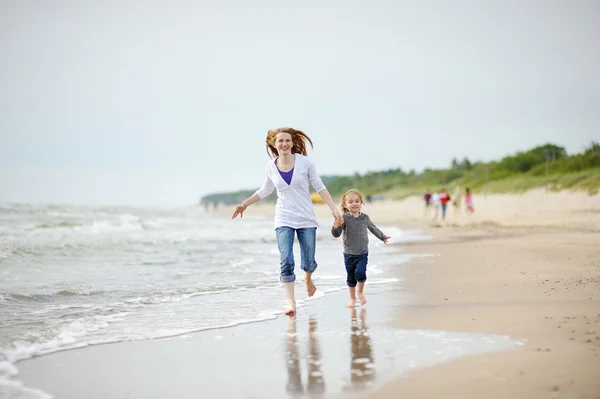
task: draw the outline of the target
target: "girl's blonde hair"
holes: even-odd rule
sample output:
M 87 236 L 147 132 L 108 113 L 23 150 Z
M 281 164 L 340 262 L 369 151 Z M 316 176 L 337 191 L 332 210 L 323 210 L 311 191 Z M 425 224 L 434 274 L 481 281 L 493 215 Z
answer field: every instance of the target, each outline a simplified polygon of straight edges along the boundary
M 307 156 L 306 141 L 310 144 L 311 148 L 314 148 L 313 144 L 311 140 L 308 135 L 301 131 L 288 127 L 283 127 L 281 128 L 273 129 L 269 130 L 266 139 L 266 148 L 267 152 L 272 159 L 279 156 L 278 152 L 275 147 L 276 138 L 277 134 L 282 133 L 287 133 L 291 135 L 293 146 L 291 150 L 292 153 L 298 153 Z
M 345 192 L 342 198 L 341 203 L 341 208 L 343 213 L 346 213 L 350 211 L 345 207 L 346 198 L 351 194 L 356 194 L 359 198 L 361 202 L 361 204 L 364 204 L 363 196 L 361 192 L 357 189 L 349 189 L 349 190 Z

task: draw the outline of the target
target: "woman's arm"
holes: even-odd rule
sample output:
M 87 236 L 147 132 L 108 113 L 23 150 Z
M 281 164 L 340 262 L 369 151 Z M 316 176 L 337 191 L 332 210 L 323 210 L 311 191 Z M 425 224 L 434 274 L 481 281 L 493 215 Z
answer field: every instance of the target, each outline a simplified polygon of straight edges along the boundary
M 252 204 L 261 200 L 260 196 L 256 193 L 255 193 L 249 197 L 240 204 L 246 207 L 250 206 Z
M 323 199 L 327 204 L 332 212 L 334 219 L 338 219 L 341 217 L 339 211 L 336 206 L 332 197 L 326 188 L 317 193 L 323 198 Z
M 308 163 L 308 179 L 310 183 L 315 190 L 323 199 L 327 204 L 332 212 L 334 219 L 340 219 L 340 214 L 331 196 L 326 187 L 323 183 L 321 179 L 316 170 L 315 164 L 307 158 L 305 158 Z
M 257 193 L 254 193 L 254 194 L 242 202 L 241 204 L 237 205 L 232 216 L 232 220 L 233 219 L 239 214 L 241 218 L 242 216 L 243 218 L 243 213 L 247 208 L 250 205 L 260 200 L 261 199 Z
M 240 204 L 236 206 L 233 214 L 232 219 L 236 218 L 239 214 L 243 218 L 243 213 L 247 208 L 250 205 L 266 197 L 272 193 L 274 189 L 274 185 L 271 179 L 268 175 L 268 168 L 267 170 L 265 179 L 262 185 L 255 193 L 245 200 Z

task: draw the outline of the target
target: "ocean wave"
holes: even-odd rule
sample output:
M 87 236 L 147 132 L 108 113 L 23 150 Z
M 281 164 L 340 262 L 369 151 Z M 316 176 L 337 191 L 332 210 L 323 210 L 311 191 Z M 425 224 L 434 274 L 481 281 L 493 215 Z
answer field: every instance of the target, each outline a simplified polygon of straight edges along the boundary
M 111 323 L 125 321 L 129 316 L 137 313 L 140 306 L 153 306 L 182 300 L 204 295 L 220 295 L 235 292 L 248 291 L 248 287 L 239 287 L 219 286 L 215 285 L 201 289 L 189 289 L 166 291 L 157 291 L 146 295 L 130 298 L 116 302 L 92 305 L 69 304 L 59 304 L 38 312 L 69 311 L 62 316 L 56 316 L 54 320 L 67 319 L 49 330 L 31 329 L 15 338 L 9 347 L 0 348 L 0 360 L 4 359 L 13 362 L 62 350 L 71 349 L 98 343 L 118 342 L 124 340 L 135 340 L 161 338 L 199 331 L 222 328 L 273 318 L 279 315 L 279 310 L 261 311 L 260 317 L 249 319 L 238 318 L 213 325 L 187 328 L 182 332 L 173 332 L 172 328 L 164 330 L 159 328 L 151 329 L 142 334 L 132 332 L 126 336 L 107 334 L 104 339 L 97 340 L 83 339 L 90 334 L 106 330 Z M 323 286 L 314 298 L 298 299 L 298 307 L 303 306 L 306 302 L 320 298 L 326 294 L 346 289 L 343 284 L 333 286 Z M 34 295 L 11 294 L 7 296 L 24 300 L 35 300 L 46 299 L 53 295 Z M 253 289 L 278 288 L 278 283 L 268 287 L 263 284 L 257 284 Z M 398 281 L 393 278 L 379 283 Z M 162 331 L 159 335 L 156 331 Z
M 10 293 L 2 293 L 0 296 L 0 301 L 13 302 L 46 301 L 50 300 L 53 295 L 43 294 L 32 294 Z
M 269 278 L 252 281 L 233 282 L 229 284 L 215 284 L 203 287 L 197 287 L 176 289 L 156 291 L 152 291 L 141 295 L 137 294 L 130 294 L 129 298 L 127 297 L 119 304 L 156 304 L 181 301 L 181 300 L 202 295 L 213 295 L 259 288 L 263 288 L 275 285 L 267 283 L 273 279 Z M 0 293 L 0 302 L 50 302 L 64 297 L 87 296 L 93 296 L 106 294 L 109 292 L 92 286 L 79 286 L 63 289 L 49 294 L 37 293 L 22 293 L 8 292 Z M 87 307 L 86 305 L 80 304 L 73 305 L 69 304 L 62 304 L 64 309 L 79 307 Z
M 276 318 L 280 316 L 280 310 L 264 311 L 255 318 L 240 318 L 222 323 L 207 326 L 193 327 L 182 329 L 166 329 L 156 328 L 145 334 L 137 334 L 131 331 L 128 335 L 110 336 L 100 339 L 82 340 L 90 334 L 105 329 L 113 322 L 121 320 L 130 313 L 121 312 L 100 316 L 99 315 L 76 319 L 55 332 L 53 336 L 39 337 L 37 341 L 32 337 L 14 341 L 10 347 L 0 348 L 0 365 L 3 361 L 8 365 L 24 360 L 61 351 L 83 348 L 89 346 L 128 341 L 133 341 L 168 338 L 196 332 L 232 327 L 243 324 L 247 324 Z M 299 308 L 303 301 L 299 301 Z M 9 365 L 6 370 L 11 370 Z
M 104 292 L 91 286 L 82 286 L 78 287 L 63 289 L 50 294 L 15 293 L 0 293 L 0 301 L 25 302 L 47 302 L 59 297 L 83 295 L 87 296 L 100 294 Z
M 52 337 L 40 342 L 30 342 L 20 341 L 14 342 L 11 348 L 0 348 L 0 397 L 31 398 L 47 399 L 52 397 L 44 392 L 26 387 L 19 381 L 12 378 L 18 375 L 18 370 L 15 364 L 20 361 L 57 352 L 126 341 L 132 341 L 152 339 L 168 339 L 202 331 L 226 328 L 277 318 L 279 312 L 272 311 L 270 312 L 263 312 L 255 318 L 241 318 L 223 323 L 195 328 L 175 329 L 154 329 L 152 333 L 148 333 L 144 335 L 132 334 L 128 336 L 112 337 L 98 339 L 82 340 L 85 336 L 99 329 L 105 329 L 109 323 L 127 313 L 121 313 L 102 318 L 96 317 L 92 319 L 96 321 L 92 324 L 77 320 L 64 327 Z
M 180 290 L 168 292 L 157 292 L 149 295 L 136 297 L 125 300 L 124 303 L 129 304 L 133 304 L 152 305 L 165 303 L 178 302 L 190 298 L 203 295 L 212 295 L 235 292 L 238 291 L 243 291 L 249 288 L 244 287 L 234 288 L 226 288 L 212 287 L 202 290 Z
M 54 331 L 38 332 L 32 332 L 21 337 L 17 340 L 12 342 L 10 347 L 0 348 L 0 354 L 2 358 L 12 363 L 38 356 L 44 355 L 58 351 L 83 347 L 89 344 L 81 339 L 91 333 L 106 329 L 112 321 L 123 320 L 123 317 L 130 313 L 113 311 L 109 314 L 83 317 L 73 320 Z M 106 339 L 107 341 L 118 342 L 119 340 Z
M 100 247 L 116 243 L 152 246 L 162 245 L 166 247 L 182 245 L 189 243 L 214 244 L 235 242 L 239 244 L 276 243 L 276 236 L 270 231 L 258 231 L 251 235 L 233 234 L 229 231 L 220 232 L 215 230 L 196 229 L 192 226 L 174 226 L 169 229 L 163 229 L 156 227 L 160 222 L 116 223 L 108 221 L 96 221 L 89 224 L 70 222 L 62 222 L 38 224 L 31 229 L 20 226 L 2 230 L 1 234 L 3 241 L 1 252 L 11 251 L 11 255 L 39 254 L 42 249 L 59 249 L 89 247 Z M 317 236 L 317 241 L 321 241 L 323 237 Z
M 43 223 L 36 226 L 35 227 L 39 229 L 63 228 L 70 228 L 74 227 L 81 226 L 81 224 L 68 221 L 58 221 L 60 222 L 55 222 Z
M 86 296 L 100 294 L 104 292 L 91 286 L 79 286 L 81 287 L 74 288 L 64 289 L 57 292 L 53 295 L 65 296 L 86 295 Z
M 3 398 L 35 399 L 52 399 L 53 397 L 45 392 L 40 390 L 27 387 L 20 381 L 14 380 L 9 377 L 2 377 L 0 374 L 0 397 Z

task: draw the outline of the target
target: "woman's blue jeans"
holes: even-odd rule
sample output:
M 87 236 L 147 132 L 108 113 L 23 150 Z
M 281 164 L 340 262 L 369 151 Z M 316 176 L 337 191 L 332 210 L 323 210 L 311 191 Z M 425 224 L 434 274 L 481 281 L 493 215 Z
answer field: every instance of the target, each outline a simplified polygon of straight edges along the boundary
M 297 235 L 300 248 L 301 262 L 301 269 L 305 272 L 311 273 L 316 270 L 317 264 L 315 260 L 316 242 L 316 227 L 310 228 L 302 228 L 296 229 L 285 226 L 276 228 L 276 234 L 277 242 L 280 254 L 280 281 L 284 283 L 295 281 L 295 275 L 294 270 L 295 266 L 293 250 L 294 242 L 294 235 Z

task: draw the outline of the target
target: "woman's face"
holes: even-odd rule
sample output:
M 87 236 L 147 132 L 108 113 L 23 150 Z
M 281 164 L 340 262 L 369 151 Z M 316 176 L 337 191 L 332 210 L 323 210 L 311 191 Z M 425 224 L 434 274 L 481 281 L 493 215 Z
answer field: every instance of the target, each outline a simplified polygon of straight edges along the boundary
M 292 138 L 291 134 L 282 132 L 277 134 L 275 138 L 275 147 L 279 155 L 279 156 L 291 154 L 291 152 L 293 145 Z

